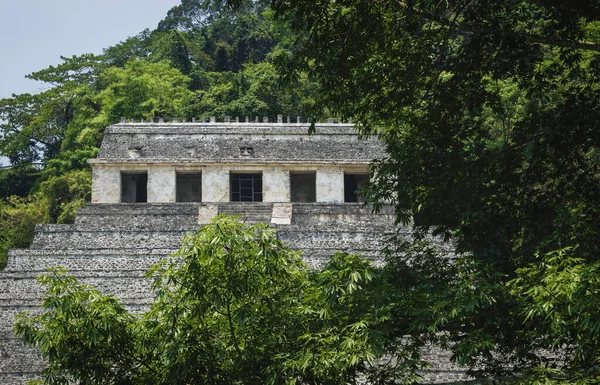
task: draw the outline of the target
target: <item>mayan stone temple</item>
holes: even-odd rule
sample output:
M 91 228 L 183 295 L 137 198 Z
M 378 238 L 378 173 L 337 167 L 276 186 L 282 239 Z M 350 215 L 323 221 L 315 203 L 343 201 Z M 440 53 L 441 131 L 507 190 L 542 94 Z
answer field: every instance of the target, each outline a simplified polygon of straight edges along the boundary
M 375 215 L 356 192 L 369 179 L 369 166 L 373 160 L 386 156 L 382 144 L 375 139 L 358 140 L 352 124 L 332 123 L 316 124 L 314 135 L 309 135 L 309 125 L 290 121 L 279 116 L 277 122 L 269 123 L 266 118 L 243 122 L 226 117 L 224 122 L 216 122 L 214 118 L 188 122 L 132 122 L 124 120 L 107 128 L 98 157 L 89 161 L 93 172 L 92 203 L 78 211 L 74 225 L 38 225 L 30 249 L 11 250 L 7 267 L 0 274 L 0 385 L 25 384 L 44 368 L 45 363 L 34 349 L 28 348 L 13 336 L 12 327 L 15 315 L 22 311 L 38 312 L 43 292 L 35 279 L 49 267 L 63 266 L 79 279 L 121 299 L 131 310 L 143 311 L 152 300 L 151 284 L 143 275 L 152 265 L 176 251 L 184 234 L 194 231 L 218 214 L 232 214 L 249 223 L 264 222 L 278 229 L 279 235 L 291 248 L 298 249 L 309 264 L 318 269 L 334 251 L 346 251 L 377 259 L 384 241 L 395 228 L 392 208 L 388 206 Z M 447 354 L 432 351 L 426 354 L 434 365 L 425 375 L 425 382 L 440 383 L 463 379 L 464 373 L 448 363 Z

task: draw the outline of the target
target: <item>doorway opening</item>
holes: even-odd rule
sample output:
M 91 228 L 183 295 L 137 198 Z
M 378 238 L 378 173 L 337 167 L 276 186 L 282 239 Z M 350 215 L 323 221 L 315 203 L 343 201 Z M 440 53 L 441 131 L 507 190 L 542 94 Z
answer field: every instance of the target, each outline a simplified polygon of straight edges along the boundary
M 290 194 L 291 202 L 316 202 L 316 172 L 290 172 Z
M 369 181 L 369 174 L 355 174 L 346 173 L 344 176 L 344 202 L 365 202 L 365 197 L 360 194 L 360 189 L 364 187 Z
M 121 203 L 142 203 L 147 202 L 147 186 L 148 176 L 147 172 L 121 172 Z
M 176 175 L 176 202 L 202 202 L 202 173 L 197 173 L 177 172 Z
M 230 173 L 230 202 L 262 202 L 262 173 Z

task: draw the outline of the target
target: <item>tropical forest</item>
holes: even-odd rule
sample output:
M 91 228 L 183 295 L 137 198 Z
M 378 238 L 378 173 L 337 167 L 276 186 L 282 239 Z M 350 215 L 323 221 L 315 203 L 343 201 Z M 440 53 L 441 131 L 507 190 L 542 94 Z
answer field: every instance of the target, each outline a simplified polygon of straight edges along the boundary
M 25 342 L 38 346 L 50 363 L 43 384 L 407 384 L 419 382 L 426 365 L 421 356 L 424 346 L 439 346 L 452 351 L 451 359 L 478 381 L 537 384 L 590 384 L 600 382 L 600 0 L 184 0 L 169 11 L 154 30 L 145 30 L 103 50 L 103 54 L 62 57 L 60 63 L 27 75 L 48 86 L 37 94 L 21 94 L 0 100 L 0 155 L 10 163 L 0 170 L 0 270 L 7 262 L 8 249 L 29 247 L 37 223 L 73 223 L 76 211 L 91 201 L 91 172 L 87 160 L 96 156 L 106 128 L 124 119 L 196 119 L 209 116 L 255 117 L 300 116 L 312 123 L 331 117 L 353 123 L 360 137 L 377 137 L 387 149 L 386 158 L 373 160 L 370 182 L 363 192 L 372 211 L 392 204 L 397 224 L 411 228 L 411 241 L 392 236 L 382 250 L 386 262 L 381 267 L 357 255 L 336 254 L 322 271 L 311 271 L 267 226 L 248 226 L 223 216 L 183 241 L 178 261 L 155 266 L 150 272 L 158 296 L 145 315 L 131 313 L 115 299 L 81 283 L 58 269 L 39 279 L 47 289 L 46 315 L 18 317 L 15 331 Z M 454 258 L 443 255 L 428 241 L 433 235 L 452 244 Z M 77 359 L 78 354 L 93 357 L 93 365 Z M 62 321 L 73 314 L 80 314 L 71 324 Z

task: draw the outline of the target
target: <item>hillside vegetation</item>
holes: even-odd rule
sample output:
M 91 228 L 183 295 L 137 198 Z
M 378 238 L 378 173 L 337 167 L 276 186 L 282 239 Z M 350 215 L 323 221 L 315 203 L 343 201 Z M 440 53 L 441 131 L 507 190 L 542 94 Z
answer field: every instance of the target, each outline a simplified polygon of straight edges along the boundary
M 388 158 L 376 161 L 366 194 L 375 208 L 390 201 L 395 207 L 398 222 L 413 226 L 414 242 L 391 240 L 384 250 L 388 265 L 368 272 L 374 293 L 353 286 L 352 293 L 365 300 L 351 305 L 360 315 L 367 308 L 382 316 L 376 322 L 336 319 L 341 327 L 364 331 L 369 338 L 346 339 L 333 350 L 370 352 L 326 369 L 331 378 L 356 380 L 360 371 L 378 384 L 408 383 L 416 379 L 421 366 L 420 348 L 431 342 L 452 350 L 454 360 L 475 376 L 509 379 L 524 383 L 596 383 L 600 382 L 600 69 L 600 2 L 585 0 L 403 1 L 369 0 L 183 1 L 152 32 L 148 31 L 106 50 L 103 55 L 68 58 L 62 64 L 29 75 L 55 86 L 39 95 L 19 95 L 0 102 L 0 118 L 5 119 L 0 154 L 8 156 L 14 168 L 3 172 L 2 247 L 27 245 L 33 223 L 72 221 L 74 210 L 89 198 L 89 175 L 84 160 L 95 153 L 105 127 L 123 117 L 222 115 L 296 115 L 316 117 L 326 113 L 355 120 L 360 135 L 377 135 L 387 146 Z M 454 241 L 456 259 L 446 260 L 426 243 L 430 232 Z M 315 358 L 339 341 L 341 334 L 316 333 L 306 353 Z M 336 280 L 334 271 L 324 291 L 336 299 Z M 317 376 L 294 377 L 304 383 L 334 383 Z M 307 358 L 297 369 L 311 373 L 314 361 Z M 385 368 L 373 369 L 366 362 L 385 362 Z M 168 369 L 200 370 L 192 365 Z M 329 314 L 314 314 L 317 319 L 328 320 Z M 115 368 L 109 356 L 106 368 Z M 239 377 L 235 383 L 252 383 Z
M 315 116 L 314 108 L 317 84 L 304 74 L 285 85 L 281 83 L 272 61 L 290 31 L 281 25 L 274 24 L 266 2 L 247 2 L 233 10 L 218 2 L 183 1 L 182 5 L 173 8 L 154 31 L 146 30 L 104 50 L 102 55 L 88 54 L 63 58 L 61 63 L 28 75 L 30 79 L 46 83 L 48 90 L 37 94 L 23 94 L 0 100 L 0 155 L 8 157 L 11 167 L 0 171 L 0 267 L 5 263 L 8 248 L 27 247 L 32 238 L 34 223 L 71 223 L 74 219 L 75 211 L 91 199 L 91 176 L 86 160 L 95 156 L 102 139 L 104 129 L 124 117 L 138 120 L 159 117 L 180 119 L 214 115 L 221 119 L 225 115 L 242 117 L 269 116 L 272 120 L 279 114 L 308 117 Z

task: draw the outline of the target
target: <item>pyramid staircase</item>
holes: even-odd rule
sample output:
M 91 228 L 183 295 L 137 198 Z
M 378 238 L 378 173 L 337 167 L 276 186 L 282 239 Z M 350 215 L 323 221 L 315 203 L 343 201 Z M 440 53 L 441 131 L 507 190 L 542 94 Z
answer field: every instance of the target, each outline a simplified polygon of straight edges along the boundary
M 74 225 L 38 225 L 30 248 L 10 250 L 8 263 L 4 271 L 0 272 L 0 384 L 8 385 L 25 384 L 44 368 L 45 364 L 37 350 L 25 346 L 13 336 L 12 327 L 16 315 L 21 311 L 39 312 L 43 290 L 35 279 L 50 267 L 61 266 L 69 270 L 73 276 L 100 289 L 103 293 L 115 295 L 131 310 L 143 310 L 152 302 L 150 281 L 144 277 L 145 272 L 154 264 L 177 250 L 184 234 L 199 230 L 199 210 L 206 209 L 206 203 L 184 204 L 94 204 L 79 210 Z M 290 247 L 301 251 L 304 259 L 315 268 L 321 267 L 335 251 L 342 250 L 376 258 L 387 235 L 394 229 L 391 210 L 387 209 L 378 214 L 372 214 L 368 208 L 358 204 L 345 204 L 298 203 L 289 206 L 289 224 L 270 224 L 278 229 L 278 236 Z M 271 222 L 275 203 L 221 203 L 210 209 L 215 213 L 239 216 L 246 223 Z

